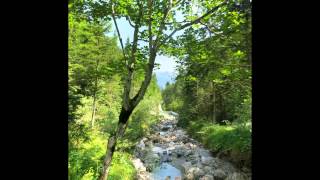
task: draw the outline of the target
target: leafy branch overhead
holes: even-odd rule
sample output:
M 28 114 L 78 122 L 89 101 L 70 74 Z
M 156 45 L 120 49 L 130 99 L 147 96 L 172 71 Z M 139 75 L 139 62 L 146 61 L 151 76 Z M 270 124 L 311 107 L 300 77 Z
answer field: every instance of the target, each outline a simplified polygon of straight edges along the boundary
M 154 69 L 160 65 L 155 63 L 156 56 L 163 54 L 176 57 L 178 65 L 178 75 L 174 84 L 168 84 L 163 93 L 166 107 L 181 112 L 181 123 L 187 127 L 193 126 L 191 121 L 203 121 L 203 124 L 213 123 L 224 123 L 229 126 L 231 122 L 246 122 L 250 118 L 251 58 L 251 0 L 93 0 L 70 0 L 69 5 L 69 57 L 70 61 L 69 76 L 71 104 L 70 121 L 74 122 L 87 116 L 91 116 L 91 128 L 100 127 L 102 132 L 108 132 L 106 138 L 106 148 L 101 170 L 94 175 L 101 180 L 105 180 L 108 176 L 111 163 L 119 143 L 132 123 L 140 123 L 128 120 L 134 116 L 144 100 L 152 97 L 147 92 L 157 89 L 155 76 L 153 74 Z M 108 113 L 114 121 L 105 120 L 108 125 L 94 124 L 101 115 L 102 103 L 108 108 L 117 109 L 115 113 Z M 90 107 L 92 114 L 83 116 L 76 112 L 80 111 L 82 104 L 88 104 L 88 99 L 92 101 Z M 112 24 L 115 32 L 114 37 L 108 37 L 105 32 L 109 32 Z M 123 31 L 131 31 L 132 37 L 124 39 Z M 120 29 L 123 21 L 127 22 L 129 29 Z M 115 95 L 118 101 L 115 105 L 111 100 Z M 74 126 L 70 129 L 85 129 Z M 229 146 L 225 148 L 238 148 L 238 146 Z M 78 142 L 71 146 L 78 147 Z M 248 135 L 247 131 L 241 135 Z M 201 129 L 200 126 L 192 129 Z M 234 144 L 233 140 L 228 143 Z M 111 88 L 116 87 L 117 91 Z
M 167 43 L 174 35 L 177 32 L 200 22 L 228 3 L 228 1 L 217 1 L 213 7 L 209 8 L 203 7 L 203 13 L 192 20 L 187 19 L 190 8 L 191 1 L 182 0 L 178 1 L 170 0 L 161 1 L 157 0 L 151 0 L 145 1 L 137 0 L 135 1 L 121 0 L 119 1 L 110 1 L 108 2 L 98 1 L 92 6 L 93 12 L 97 13 L 99 9 L 111 9 L 111 16 L 114 23 L 127 67 L 128 73 L 128 77 L 130 77 L 135 69 L 135 65 L 137 60 L 137 53 L 142 52 L 142 55 L 148 59 L 145 69 L 145 80 L 139 92 L 132 98 L 125 102 L 125 107 L 136 106 L 141 98 L 142 98 L 148 83 L 154 67 L 154 61 L 158 51 L 159 51 L 161 46 Z M 133 41 L 128 44 L 130 47 L 130 52 L 125 50 L 122 38 L 117 23 L 117 19 L 122 17 L 125 18 L 134 29 L 133 37 Z M 185 20 L 182 20 L 183 24 L 179 24 L 175 15 L 177 10 L 182 11 L 185 15 Z M 146 42 L 148 46 L 139 46 L 138 40 Z M 127 88 L 127 92 L 124 99 L 128 99 L 130 90 L 129 85 Z M 148 50 L 146 51 L 142 51 L 143 48 Z M 168 29 L 172 32 L 167 33 Z M 127 78 L 129 84 L 130 78 Z M 172 24 L 169 22 L 175 22 Z

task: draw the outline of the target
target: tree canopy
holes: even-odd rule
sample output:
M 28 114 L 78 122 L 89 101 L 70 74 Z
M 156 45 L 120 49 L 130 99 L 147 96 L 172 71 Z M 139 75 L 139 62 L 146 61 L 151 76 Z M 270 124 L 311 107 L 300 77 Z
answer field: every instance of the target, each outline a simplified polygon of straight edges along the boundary
M 69 61 L 69 109 L 68 113 L 69 137 L 69 179 L 90 178 L 105 180 L 105 178 L 116 179 L 123 178 L 132 179 L 135 173 L 130 162 L 121 169 L 121 162 L 130 160 L 135 143 L 141 138 L 149 133 L 148 129 L 160 119 L 159 108 L 160 103 L 166 110 L 179 112 L 179 125 L 213 151 L 230 153 L 236 163 L 250 165 L 251 129 L 251 6 L 250 0 L 93 0 L 71 0 L 69 4 L 69 37 L 68 41 L 69 51 L 68 55 Z M 179 65 L 177 69 L 178 74 L 174 83 L 167 83 L 165 89 L 161 92 L 157 84 L 157 77 L 152 73 L 158 65 L 154 62 L 158 55 L 175 57 Z M 120 18 L 125 19 L 132 28 L 133 34 L 132 39 L 124 39 L 120 32 L 118 23 Z M 115 30 L 115 35 L 105 35 Z M 119 171 L 124 171 L 123 176 L 118 175 Z M 226 127 L 232 127 L 232 131 L 226 130 Z

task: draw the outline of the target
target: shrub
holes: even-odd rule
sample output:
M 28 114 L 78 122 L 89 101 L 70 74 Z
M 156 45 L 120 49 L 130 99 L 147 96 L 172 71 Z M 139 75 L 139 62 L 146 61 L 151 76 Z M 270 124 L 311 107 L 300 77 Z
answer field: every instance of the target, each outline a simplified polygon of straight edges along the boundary
M 242 126 L 241 124 L 237 124 L 223 125 L 213 124 L 200 120 L 196 121 L 191 121 L 189 126 L 187 130 L 190 135 L 201 142 L 209 149 L 213 152 L 222 154 L 227 155 L 229 159 L 237 164 L 243 165 L 243 163 L 250 166 L 251 156 L 251 131 L 250 127 Z

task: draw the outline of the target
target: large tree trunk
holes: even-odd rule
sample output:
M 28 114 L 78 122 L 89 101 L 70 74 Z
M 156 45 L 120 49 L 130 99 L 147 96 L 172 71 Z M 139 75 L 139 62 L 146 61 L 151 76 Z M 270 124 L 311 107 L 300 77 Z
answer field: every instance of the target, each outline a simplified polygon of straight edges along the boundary
M 130 94 L 132 87 L 132 81 L 135 68 L 136 54 L 138 38 L 138 33 L 140 25 L 140 21 L 142 17 L 142 4 L 139 4 L 139 18 L 134 30 L 134 35 L 133 44 L 130 57 L 128 60 L 128 64 L 127 66 L 128 70 L 128 74 L 124 85 L 123 100 L 121 112 L 120 111 L 118 126 L 115 134 L 109 137 L 108 144 L 102 170 L 99 177 L 99 180 L 105 180 L 108 176 L 110 166 L 112 161 L 112 157 L 116 147 L 117 141 L 124 133 L 128 124 L 128 120 L 132 112 L 142 99 L 146 91 L 151 79 L 154 66 L 154 63 L 156 55 L 156 51 L 150 48 L 150 53 L 148 65 L 146 69 L 144 80 L 137 94 L 131 99 Z M 113 18 L 119 37 L 121 45 L 122 43 L 119 31 L 115 20 L 114 13 L 114 8 L 113 11 Z M 124 55 L 125 57 L 125 52 Z
M 106 156 L 105 156 L 103 165 L 102 170 L 99 177 L 99 180 L 105 180 L 108 176 L 110 167 L 112 160 L 113 154 L 115 150 L 117 142 L 117 140 L 123 136 L 128 124 L 128 120 L 132 112 L 132 110 L 125 110 L 123 107 L 122 109 L 119 117 L 119 121 L 117 129 L 115 133 L 109 137 L 108 142 L 106 153 Z
M 145 78 L 140 88 L 138 93 L 136 94 L 134 98 L 130 99 L 129 96 L 130 91 L 131 87 L 131 82 L 132 78 L 130 76 L 128 79 L 125 86 L 123 103 L 119 118 L 119 121 L 116 133 L 115 134 L 110 136 L 108 142 L 108 144 L 102 170 L 100 175 L 99 180 L 105 180 L 108 175 L 110 166 L 112 161 L 112 157 L 116 147 L 117 141 L 124 133 L 128 124 L 128 120 L 134 109 L 139 103 L 142 99 L 152 78 L 152 73 L 154 65 L 154 63 L 156 55 L 152 54 L 150 58 L 149 65 L 146 74 L 145 73 Z M 128 74 L 132 75 L 132 72 Z
M 112 157 L 116 147 L 117 141 L 124 133 L 126 129 L 128 124 L 128 120 L 134 109 L 139 103 L 142 99 L 152 78 L 152 74 L 154 66 L 154 63 L 156 55 L 154 52 L 150 57 L 149 62 L 148 68 L 147 68 L 144 80 L 137 94 L 131 99 L 130 98 L 130 92 L 132 84 L 131 82 L 133 73 L 130 70 L 128 74 L 127 80 L 124 87 L 124 96 L 122 108 L 119 117 L 119 121 L 116 133 L 115 134 L 110 136 L 108 142 L 108 144 L 102 170 L 100 175 L 99 180 L 105 180 L 108 176 L 110 166 L 112 161 Z

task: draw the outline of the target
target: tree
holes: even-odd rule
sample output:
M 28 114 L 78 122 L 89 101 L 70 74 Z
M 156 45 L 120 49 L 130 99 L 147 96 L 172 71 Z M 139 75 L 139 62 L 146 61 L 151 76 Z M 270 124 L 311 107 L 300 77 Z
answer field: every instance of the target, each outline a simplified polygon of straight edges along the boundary
M 98 164 L 102 163 L 101 157 L 104 153 L 105 149 L 105 142 L 108 132 L 105 124 L 113 124 L 113 115 L 117 116 L 122 91 L 121 86 L 121 76 L 122 69 L 115 66 L 121 64 L 121 51 L 117 44 L 117 37 L 109 37 L 104 34 L 111 28 L 105 20 L 96 21 L 90 19 L 87 14 L 81 12 L 84 4 L 78 1 L 69 4 L 69 34 L 68 43 L 69 49 L 68 56 L 69 60 L 68 65 L 69 104 L 68 117 L 69 156 L 68 163 L 68 174 L 70 179 L 80 179 L 87 175 L 97 178 L 98 173 L 96 169 Z M 105 133 L 97 133 L 100 129 Z M 95 122 L 95 120 L 105 120 Z
M 73 83 L 77 84 L 82 95 L 92 97 L 93 100 L 92 105 L 91 126 L 94 127 L 97 101 L 102 92 L 103 88 L 100 88 L 102 81 L 105 81 L 115 73 L 115 69 L 112 64 L 119 59 L 120 55 L 118 49 L 117 50 L 116 38 L 111 38 L 104 35 L 105 32 L 109 31 L 110 25 L 104 21 L 92 22 L 84 18 L 78 21 L 73 18 L 70 19 L 69 34 L 69 62 L 70 66 L 69 70 L 73 72 L 69 76 Z M 74 14 L 70 14 L 69 17 L 78 17 Z
M 205 1 L 205 4 L 200 3 L 197 5 L 203 5 L 202 15 L 192 13 L 192 9 L 191 5 L 193 1 L 189 0 L 149 0 L 145 1 L 137 0 L 119 0 L 117 1 L 90 1 L 92 15 L 101 18 L 107 18 L 111 16 L 116 28 L 126 67 L 126 75 L 125 79 L 121 111 L 119 117 L 118 125 L 116 131 L 109 137 L 106 154 L 102 170 L 99 179 L 104 180 L 108 175 L 109 167 L 111 163 L 113 154 L 116 147 L 117 141 L 124 133 L 128 124 L 128 120 L 133 111 L 142 99 L 152 78 L 152 74 L 155 63 L 155 59 L 158 53 L 164 50 L 164 44 L 173 40 L 173 36 L 179 31 L 203 21 L 207 22 L 209 16 L 219 9 L 227 4 L 227 1 Z M 118 28 L 117 21 L 119 17 L 124 17 L 134 29 L 133 37 L 133 41 L 127 44 L 125 48 Z M 133 75 L 140 67 L 143 67 L 144 78 L 137 93 L 131 96 Z M 183 21 L 177 21 L 176 10 L 181 11 L 185 18 Z M 141 40 L 148 45 L 142 46 L 138 45 Z
M 232 121 L 240 118 L 238 112 L 245 100 L 250 103 L 251 91 L 251 23 L 250 3 L 246 0 L 240 0 L 230 4 L 216 12 L 214 16 L 209 19 L 207 23 L 201 22 L 201 26 L 189 29 L 174 43 L 168 45 L 167 52 L 171 55 L 176 56 L 179 60 L 180 65 L 179 74 L 176 80 L 175 86 L 180 83 L 183 90 L 182 95 L 178 98 L 182 100 L 184 105 L 179 108 L 181 114 L 180 118 L 183 125 L 187 125 L 188 121 L 192 119 L 206 120 L 210 122 L 215 121 L 223 124 L 225 119 Z M 175 97 L 178 93 L 167 93 L 168 97 L 163 96 L 165 100 Z M 168 86 L 164 91 L 171 90 Z M 185 116 L 188 120 L 183 121 Z M 171 101 L 167 101 L 171 105 Z

